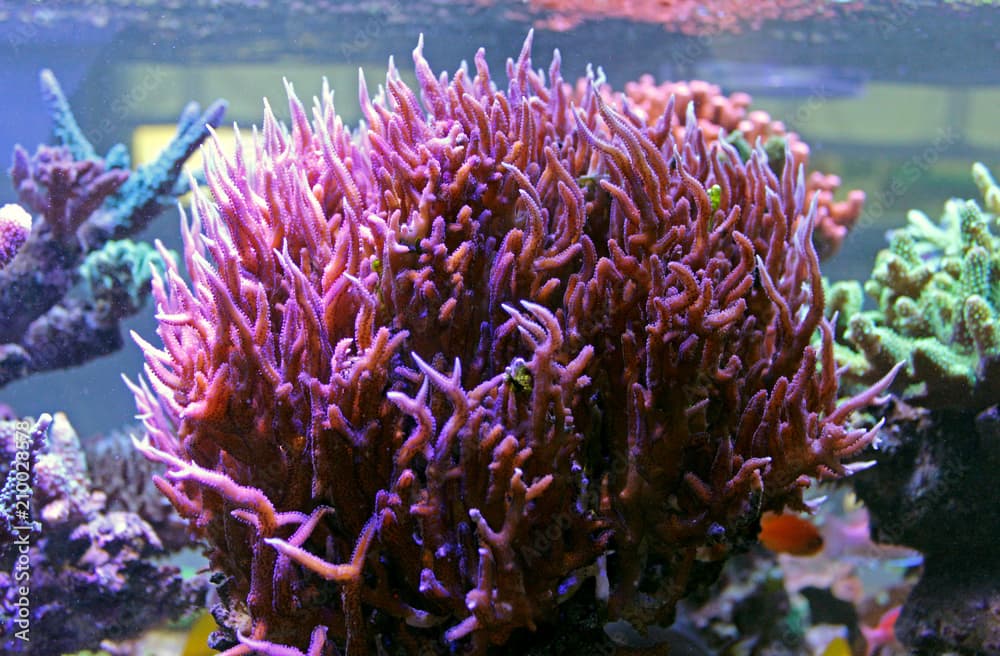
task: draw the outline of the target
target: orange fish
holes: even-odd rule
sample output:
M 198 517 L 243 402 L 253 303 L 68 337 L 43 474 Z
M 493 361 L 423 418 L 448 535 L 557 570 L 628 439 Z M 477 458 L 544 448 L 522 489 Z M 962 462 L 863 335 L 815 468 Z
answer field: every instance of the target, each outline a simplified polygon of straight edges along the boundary
M 770 550 L 777 553 L 785 553 L 797 556 L 807 556 L 814 555 L 822 549 L 824 543 L 822 535 L 811 521 L 792 514 L 776 514 L 767 512 L 762 515 L 760 522 L 761 528 L 758 538 L 763 545 Z
M 875 627 L 861 626 L 861 630 L 866 640 L 867 645 L 866 654 L 870 656 L 878 653 L 881 648 L 885 646 L 898 644 L 895 634 L 894 628 L 901 611 L 901 606 L 895 606 L 883 614 L 878 623 Z

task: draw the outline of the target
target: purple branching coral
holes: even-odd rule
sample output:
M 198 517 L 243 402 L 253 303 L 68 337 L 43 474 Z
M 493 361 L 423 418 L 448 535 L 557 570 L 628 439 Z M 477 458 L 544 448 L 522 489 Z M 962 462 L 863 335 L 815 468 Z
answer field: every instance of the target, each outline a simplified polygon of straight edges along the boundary
M 41 145 L 33 156 L 20 146 L 15 147 L 10 175 L 22 206 L 38 216 L 6 263 L 7 244 L 0 237 L 0 387 L 33 373 L 77 365 L 120 348 L 123 342 L 118 325 L 120 319 L 139 310 L 136 303 L 116 303 L 118 288 L 128 288 L 141 306 L 149 283 L 149 246 L 133 244 L 124 238 L 137 233 L 187 189 L 186 182 L 178 183 L 182 166 L 208 135 L 206 126 L 218 126 L 226 105 L 217 101 L 202 114 L 196 103 L 188 106 L 179 120 L 177 135 L 155 161 L 130 172 L 126 148 L 120 143 L 101 158 L 79 128 L 52 72 L 41 72 L 42 94 L 52 118 L 57 145 Z M 143 266 L 119 268 L 113 276 L 98 275 L 99 261 L 124 256 Z
M 224 160 L 217 145 L 206 174 L 211 195 L 198 194 L 182 226 L 188 283 L 175 263 L 154 280 L 162 349 L 135 336 L 147 356 L 146 381 L 131 384 L 147 434 L 138 448 L 169 467 L 157 484 L 209 545 L 212 566 L 226 575 L 218 616 L 229 630 L 228 654 L 482 653 L 530 645 L 533 630 L 558 621 L 564 604 L 588 595 L 592 612 L 642 625 L 670 622 L 676 602 L 732 551 L 754 540 L 762 510 L 805 509 L 802 492 L 813 477 L 841 477 L 853 470 L 843 462 L 869 446 L 875 431 L 848 428 L 845 420 L 885 390 L 888 378 L 839 405 L 831 328 L 823 318 L 823 293 L 803 175 L 790 158 L 777 177 L 760 149 L 745 162 L 723 139 L 708 147 L 695 120 L 688 120 L 683 140 L 673 138 L 671 105 L 651 128 L 627 109 L 618 114 L 587 84 L 581 96 L 562 80 L 557 52 L 547 78 L 530 67 L 530 36 L 517 60 L 508 62 L 506 91 L 493 85 L 482 51 L 450 78 L 434 76 L 419 47 L 413 52 L 422 103 L 391 64 L 386 85 L 372 101 L 362 80 L 363 126 L 354 135 L 341 123 L 326 87 L 310 118 L 289 85 L 290 128 L 279 124 L 269 109 L 254 139 L 254 162 Z
M 203 575 L 185 581 L 177 568 L 159 562 L 166 553 L 157 532 L 138 514 L 106 507 L 107 493 L 94 485 L 85 456 L 75 431 L 62 413 L 41 416 L 37 422 L 0 419 L 0 631 L 0 654 L 60 654 L 100 648 L 105 640 L 121 640 L 137 636 L 148 627 L 178 617 L 204 603 L 208 583 Z

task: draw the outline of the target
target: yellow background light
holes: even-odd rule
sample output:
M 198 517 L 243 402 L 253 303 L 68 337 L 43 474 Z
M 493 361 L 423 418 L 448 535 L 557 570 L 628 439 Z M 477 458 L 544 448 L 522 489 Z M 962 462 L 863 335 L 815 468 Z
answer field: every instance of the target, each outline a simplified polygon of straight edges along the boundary
M 137 167 L 155 160 L 160 153 L 169 143 L 176 133 L 176 124 L 146 124 L 139 126 L 133 131 L 131 141 L 131 155 L 133 167 Z M 230 127 L 221 126 L 215 130 L 227 158 L 232 158 L 235 152 L 236 144 L 234 130 Z M 193 172 L 203 169 L 203 162 L 202 151 L 203 145 L 185 164 L 183 170 L 187 172 Z M 243 130 L 241 134 L 244 156 L 251 156 L 253 147 L 251 130 Z

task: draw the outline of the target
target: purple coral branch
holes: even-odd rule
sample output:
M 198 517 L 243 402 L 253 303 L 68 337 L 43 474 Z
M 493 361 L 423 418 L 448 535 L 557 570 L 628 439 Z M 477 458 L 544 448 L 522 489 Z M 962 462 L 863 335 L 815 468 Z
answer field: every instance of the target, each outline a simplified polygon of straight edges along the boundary
M 41 145 L 33 156 L 20 146 L 15 146 L 10 176 L 21 202 L 40 216 L 10 262 L 0 268 L 0 315 L 6 319 L 0 326 L 0 387 L 33 373 L 77 365 L 120 348 L 122 341 L 118 325 L 121 318 L 138 310 L 147 293 L 149 263 L 142 262 L 138 247 L 132 248 L 133 267 L 122 267 L 111 276 L 91 274 L 89 260 L 109 255 L 103 247 L 111 240 L 133 236 L 173 200 L 182 165 L 207 136 L 206 125 L 218 125 L 225 105 L 218 102 L 198 118 L 196 108 L 187 108 L 181 118 L 177 136 L 155 162 L 130 173 L 127 161 L 122 161 L 123 147 L 113 148 L 105 158 L 98 157 L 78 126 L 66 100 L 51 71 L 41 71 L 42 94 L 53 122 L 57 146 Z M 131 301 L 128 307 L 103 307 L 109 305 L 125 305 L 113 293 L 101 287 L 106 284 L 126 290 Z M 99 278 L 95 286 L 88 276 Z

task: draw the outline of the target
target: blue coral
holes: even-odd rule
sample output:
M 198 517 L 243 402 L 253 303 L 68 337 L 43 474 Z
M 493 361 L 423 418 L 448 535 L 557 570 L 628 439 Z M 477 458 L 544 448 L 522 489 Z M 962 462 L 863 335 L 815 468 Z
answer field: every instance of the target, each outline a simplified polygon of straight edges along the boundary
M 180 174 L 184 164 L 221 121 L 226 104 L 219 100 L 203 111 L 193 102 L 181 112 L 176 135 L 155 161 L 131 171 L 126 147 L 117 143 L 102 159 L 82 132 L 52 71 L 44 70 L 40 75 L 43 100 L 52 119 L 55 144 L 40 146 L 34 155 L 17 145 L 10 174 L 22 204 L 41 216 L 11 263 L 0 270 L 0 315 L 9 318 L 0 325 L 0 386 L 36 372 L 74 366 L 121 348 L 122 342 L 117 320 L 136 312 L 148 292 L 148 251 L 122 243 L 108 247 L 115 253 L 101 252 L 111 240 L 123 240 L 136 234 L 188 189 Z M 108 275 L 109 256 L 118 260 L 113 277 Z M 130 257 L 140 258 L 129 265 L 120 260 Z

